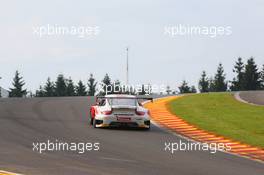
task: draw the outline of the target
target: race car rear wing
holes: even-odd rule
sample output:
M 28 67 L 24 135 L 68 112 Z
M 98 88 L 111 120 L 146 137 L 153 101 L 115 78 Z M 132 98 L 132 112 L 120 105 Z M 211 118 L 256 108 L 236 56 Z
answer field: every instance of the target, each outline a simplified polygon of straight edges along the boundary
M 135 99 L 144 100 L 148 100 L 152 102 L 153 102 L 153 98 L 151 97 L 140 97 L 142 96 L 138 97 L 121 97 L 123 96 L 117 97 L 110 97 L 100 96 L 96 96 L 96 100 L 99 99 Z

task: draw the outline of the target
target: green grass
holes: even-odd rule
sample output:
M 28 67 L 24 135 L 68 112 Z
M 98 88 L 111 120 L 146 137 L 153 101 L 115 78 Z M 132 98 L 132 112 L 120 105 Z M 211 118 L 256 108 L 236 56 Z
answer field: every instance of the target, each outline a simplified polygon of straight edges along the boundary
M 174 100 L 168 104 L 168 106 L 171 112 L 179 116 L 189 123 L 194 125 L 200 128 L 238 141 L 260 147 L 264 148 L 264 106 L 255 106 L 242 103 L 234 99 L 233 95 L 230 93 L 208 93 L 206 94 L 198 94 L 186 96 L 179 99 Z

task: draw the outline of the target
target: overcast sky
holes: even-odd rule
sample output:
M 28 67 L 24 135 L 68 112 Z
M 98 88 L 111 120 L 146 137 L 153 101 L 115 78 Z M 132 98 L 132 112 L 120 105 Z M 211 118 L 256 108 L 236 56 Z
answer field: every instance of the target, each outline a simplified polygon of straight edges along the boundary
M 90 73 L 93 73 L 96 79 L 100 81 L 107 72 L 113 80 L 118 79 L 125 82 L 126 46 L 130 48 L 129 56 L 130 60 L 130 83 L 136 84 L 141 83 L 169 84 L 175 87 L 184 79 L 196 86 L 202 70 L 206 70 L 208 74 L 213 75 L 219 62 L 223 63 L 228 79 L 233 77 L 232 68 L 237 57 L 241 56 L 245 60 L 251 56 L 255 57 L 256 61 L 259 65 L 264 64 L 264 34 L 264 0 L 243 1 L 239 0 L 186 0 L 182 1 L 172 0 L 103 0 L 90 1 L 86 0 L 80 1 L 76 0 L 68 1 L 46 0 L 41 2 L 33 0 L 23 1 L 2 1 L 0 8 L 0 74 L 1 78 L 0 85 L 6 88 L 11 87 L 11 83 L 15 70 L 20 70 L 26 82 L 26 88 L 34 90 L 44 83 L 49 75 L 54 81 L 57 74 L 62 73 L 67 77 L 71 76 L 75 82 L 80 79 L 86 82 Z M 197 35 L 193 36 L 179 36 L 171 37 L 164 34 L 164 26 L 176 26 L 180 24 L 194 26 L 231 26 L 232 34 L 214 37 Z M 101 31 L 98 35 L 86 38 L 68 35 L 62 36 L 48 36 L 40 37 L 33 32 L 33 28 L 49 25 L 65 26 L 98 26 Z

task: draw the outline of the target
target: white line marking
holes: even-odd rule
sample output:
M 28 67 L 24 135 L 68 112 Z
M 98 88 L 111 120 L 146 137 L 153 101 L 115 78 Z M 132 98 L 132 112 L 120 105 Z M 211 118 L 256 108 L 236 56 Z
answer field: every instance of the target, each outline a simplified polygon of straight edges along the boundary
M 250 105 L 259 106 L 263 106 L 263 105 L 252 103 L 245 100 L 240 97 L 240 92 L 236 92 L 234 95 L 235 99 L 243 103 L 249 104 Z
M 0 170 L 0 173 L 4 173 L 10 175 L 21 175 L 23 174 L 19 174 L 6 171 Z
M 100 157 L 101 159 L 106 160 L 116 161 L 129 162 L 135 162 L 137 161 L 125 159 L 114 158 L 110 157 Z

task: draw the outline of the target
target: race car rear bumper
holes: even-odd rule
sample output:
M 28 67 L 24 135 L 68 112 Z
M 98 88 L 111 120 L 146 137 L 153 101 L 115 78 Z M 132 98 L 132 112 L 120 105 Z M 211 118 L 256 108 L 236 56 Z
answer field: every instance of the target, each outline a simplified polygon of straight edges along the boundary
M 128 121 L 119 121 L 115 115 L 107 116 L 103 116 L 104 115 L 100 116 L 96 116 L 95 121 L 96 123 L 96 127 L 131 127 L 146 128 L 150 128 L 150 121 L 149 116 L 129 116 L 127 117 L 131 119 Z
M 140 128 L 150 128 L 150 122 L 149 120 L 142 122 L 144 123 L 140 122 L 141 123 L 135 122 L 124 122 L 112 121 L 109 123 L 104 123 L 104 121 L 102 120 L 96 120 L 96 127 L 125 127 Z

